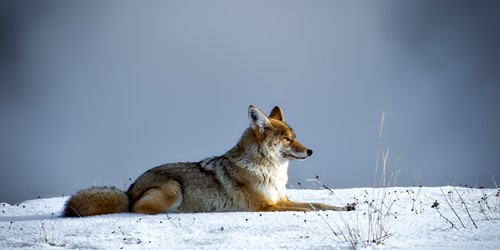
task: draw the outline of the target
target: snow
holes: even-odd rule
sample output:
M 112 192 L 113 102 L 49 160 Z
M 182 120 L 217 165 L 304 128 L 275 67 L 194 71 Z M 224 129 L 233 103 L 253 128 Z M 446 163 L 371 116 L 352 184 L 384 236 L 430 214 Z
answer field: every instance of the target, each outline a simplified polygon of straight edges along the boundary
M 349 212 L 321 211 L 316 212 L 280 212 L 194 213 L 149 215 L 133 214 L 119 214 L 96 216 L 84 218 L 64 218 L 60 216 L 66 197 L 61 197 L 31 200 L 12 205 L 0 202 L 0 249 L 198 249 L 350 249 L 354 247 L 373 249 L 427 249 L 431 248 L 450 249 L 497 249 L 500 244 L 500 198 L 498 189 L 482 189 L 446 186 L 442 187 L 422 187 L 360 188 L 332 190 L 288 190 L 289 199 L 297 201 L 322 202 L 337 205 L 358 202 L 357 210 Z M 431 208 L 435 201 L 439 203 L 438 210 Z M 379 242 L 365 242 L 374 240 Z

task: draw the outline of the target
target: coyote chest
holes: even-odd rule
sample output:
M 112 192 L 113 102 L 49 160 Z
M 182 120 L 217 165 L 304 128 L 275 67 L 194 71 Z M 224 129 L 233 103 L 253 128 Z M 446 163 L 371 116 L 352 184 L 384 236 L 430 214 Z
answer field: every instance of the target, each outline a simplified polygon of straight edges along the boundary
M 271 169 L 261 169 L 257 170 L 255 174 L 260 181 L 255 182 L 255 187 L 257 192 L 261 194 L 266 198 L 274 202 L 278 202 L 280 198 L 286 196 L 286 186 L 288 179 L 287 173 L 288 165 L 288 161 Z
M 217 207 L 219 211 L 247 211 L 249 206 L 258 206 L 253 204 L 257 200 L 262 199 L 272 203 L 278 202 L 280 198 L 286 197 L 286 189 L 288 162 L 275 166 L 247 164 L 232 160 L 224 155 L 219 157 L 212 157 L 202 161 L 199 164 L 201 171 L 205 177 L 198 184 L 196 180 L 192 179 L 193 183 L 190 181 L 184 181 L 185 184 L 189 183 L 191 189 L 196 191 L 184 193 L 187 200 L 198 200 L 203 199 L 207 200 L 207 192 L 211 191 L 209 207 Z

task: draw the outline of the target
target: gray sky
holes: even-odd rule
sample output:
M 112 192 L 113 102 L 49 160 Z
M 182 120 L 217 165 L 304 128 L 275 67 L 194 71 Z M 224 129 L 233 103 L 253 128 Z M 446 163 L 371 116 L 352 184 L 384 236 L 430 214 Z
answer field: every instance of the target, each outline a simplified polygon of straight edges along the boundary
M 387 169 L 388 184 L 401 186 L 418 185 L 434 186 L 452 183 L 493 187 L 489 170 L 500 182 L 500 18 L 498 1 L 248 1 L 148 1 L 144 2 L 120 1 L 1 1 L 0 6 L 0 200 L 13 203 L 28 199 L 68 195 L 91 185 L 112 185 L 123 188 L 147 169 L 168 162 L 197 161 L 209 156 L 223 154 L 235 144 L 248 124 L 247 109 L 249 104 L 256 104 L 268 113 L 276 104 L 283 108 L 287 121 L 294 129 L 300 141 L 316 152 L 309 160 L 290 163 L 289 184 L 296 188 L 299 181 L 310 187 L 305 180 L 317 176 L 332 188 L 373 186 L 378 145 L 389 151 Z M 383 111 L 385 115 L 382 140 L 377 139 Z

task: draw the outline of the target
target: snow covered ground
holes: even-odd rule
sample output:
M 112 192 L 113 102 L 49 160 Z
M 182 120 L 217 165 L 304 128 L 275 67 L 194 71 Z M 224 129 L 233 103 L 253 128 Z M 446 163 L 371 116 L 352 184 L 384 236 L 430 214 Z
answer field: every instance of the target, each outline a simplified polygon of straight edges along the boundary
M 261 213 L 257 212 L 164 214 L 152 216 L 133 214 L 119 214 L 79 218 L 61 218 L 60 213 L 67 197 L 61 197 L 31 200 L 12 205 L 0 202 L 0 249 L 206 249 L 349 249 L 354 246 L 381 249 L 427 249 L 431 248 L 448 249 L 498 249 L 500 245 L 500 198 L 498 189 L 484 189 L 445 187 L 428 187 L 360 188 L 332 190 L 289 190 L 290 200 L 320 202 L 339 205 L 358 201 L 357 211 L 351 212 L 322 211 L 318 212 L 279 212 Z

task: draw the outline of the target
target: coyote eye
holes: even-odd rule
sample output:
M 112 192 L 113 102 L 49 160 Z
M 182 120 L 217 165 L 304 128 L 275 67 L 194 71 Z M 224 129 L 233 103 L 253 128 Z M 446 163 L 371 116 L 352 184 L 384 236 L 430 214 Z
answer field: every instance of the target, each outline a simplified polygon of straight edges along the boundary
M 294 140 L 292 138 L 288 137 L 284 137 L 283 139 L 288 142 L 292 142 Z

